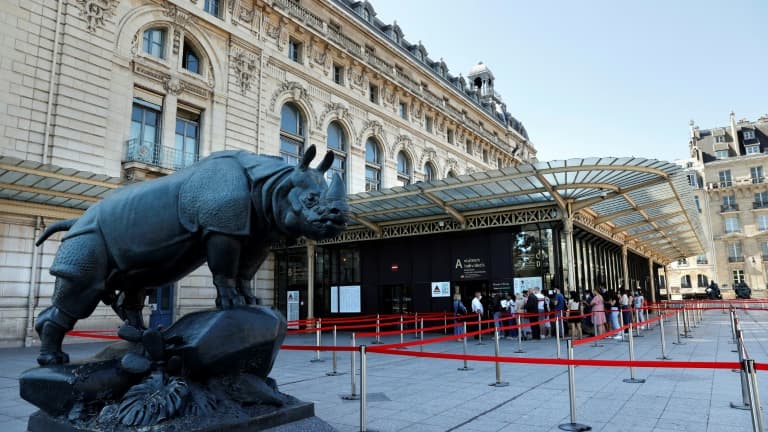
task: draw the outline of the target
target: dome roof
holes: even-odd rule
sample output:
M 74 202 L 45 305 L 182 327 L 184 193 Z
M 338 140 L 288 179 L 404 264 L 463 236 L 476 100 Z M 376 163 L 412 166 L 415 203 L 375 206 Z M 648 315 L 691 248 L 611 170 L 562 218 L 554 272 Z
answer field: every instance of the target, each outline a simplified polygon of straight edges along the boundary
M 493 74 L 489 68 L 481 61 L 476 65 L 474 66 L 469 70 L 468 77 L 471 77 L 485 74 L 490 75 L 493 79 Z

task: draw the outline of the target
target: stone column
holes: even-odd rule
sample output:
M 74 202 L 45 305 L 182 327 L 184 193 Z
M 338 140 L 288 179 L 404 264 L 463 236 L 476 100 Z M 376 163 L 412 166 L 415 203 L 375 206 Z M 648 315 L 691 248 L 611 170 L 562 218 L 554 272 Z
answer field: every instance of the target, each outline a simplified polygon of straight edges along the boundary
M 307 240 L 307 291 L 307 315 L 306 319 L 314 319 L 314 301 L 315 267 L 315 252 L 316 246 L 315 241 Z
M 575 274 L 575 259 L 573 239 L 573 220 L 572 215 L 565 215 L 563 222 L 563 233 L 565 240 L 565 251 L 567 263 L 566 262 L 567 270 L 567 278 L 568 290 L 577 290 Z
M 656 301 L 655 296 L 655 285 L 656 287 L 654 272 L 654 266 L 653 259 L 649 257 L 648 261 L 649 265 L 649 284 L 650 296 L 650 300 L 653 304 Z
M 625 244 L 622 247 L 622 269 L 623 285 L 622 290 L 630 290 L 629 283 L 628 259 L 628 250 Z

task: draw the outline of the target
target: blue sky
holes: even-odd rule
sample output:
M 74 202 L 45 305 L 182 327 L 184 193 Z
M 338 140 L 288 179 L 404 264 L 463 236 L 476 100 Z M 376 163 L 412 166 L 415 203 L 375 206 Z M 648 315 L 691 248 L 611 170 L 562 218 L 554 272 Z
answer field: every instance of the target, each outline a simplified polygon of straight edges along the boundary
M 524 124 L 541 160 L 594 156 L 635 156 L 671 160 L 687 157 L 690 119 L 703 129 L 727 125 L 730 111 L 751 121 L 768 112 L 768 65 L 768 1 L 654 0 L 633 1 L 607 0 L 574 1 L 462 0 L 370 0 L 380 20 L 389 23 L 396 20 L 410 43 L 422 41 L 432 59 L 444 58 L 452 74 L 464 74 L 480 60 L 490 67 L 496 78 L 495 89 L 502 94 L 510 112 Z

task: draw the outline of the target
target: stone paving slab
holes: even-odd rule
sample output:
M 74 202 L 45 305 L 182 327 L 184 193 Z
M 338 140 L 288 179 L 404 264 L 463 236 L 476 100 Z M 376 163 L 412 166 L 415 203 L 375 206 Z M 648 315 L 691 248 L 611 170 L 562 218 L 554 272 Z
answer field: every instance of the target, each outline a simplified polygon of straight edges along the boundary
M 367 357 L 368 429 L 378 431 L 518 431 L 545 432 L 558 431 L 558 425 L 570 422 L 567 367 L 558 366 L 501 363 L 502 381 L 510 382 L 508 387 L 488 386 L 496 379 L 494 363 L 468 362 L 473 371 L 459 371 L 462 361 L 369 353 Z M 670 431 L 720 432 L 753 430 L 749 411 L 731 409 L 728 402 L 741 400 L 739 374 L 730 370 L 710 369 L 634 368 L 635 377 L 648 380 L 641 384 L 623 383 L 623 379 L 631 377 L 628 368 L 576 367 L 575 376 L 577 422 L 591 426 L 593 431 L 665 432 Z M 339 396 L 351 393 L 350 353 L 337 353 L 337 365 L 340 376 L 326 376 L 332 365 L 330 352 L 321 352 L 322 362 L 309 362 L 316 357 L 314 352 L 281 350 L 272 373 L 282 391 L 314 404 L 317 417 L 338 431 L 357 431 L 360 427 L 360 401 L 345 401 Z M 692 330 L 693 338 L 683 339 L 685 345 L 673 345 L 677 340 L 674 318 L 666 323 L 667 356 L 680 361 L 738 361 L 732 349 L 729 316 L 718 311 L 706 311 L 702 322 Z M 5 432 L 26 431 L 26 417 L 36 409 L 19 398 L 16 379 L 23 370 L 35 365 L 36 349 L 1 349 L 0 354 L 0 431 Z M 739 311 L 747 352 L 759 363 L 768 362 L 768 313 Z M 575 359 L 628 359 L 628 343 L 617 340 L 604 340 L 599 348 L 583 345 L 574 349 Z M 514 354 L 518 340 L 500 340 L 501 355 L 554 358 L 556 350 L 554 339 L 523 342 L 524 354 Z M 635 340 L 635 357 L 639 360 L 655 360 L 661 353 L 659 326 L 654 327 Z M 101 349 L 103 343 L 69 344 L 66 349 L 74 359 L 83 358 Z M 425 346 L 426 352 L 462 353 L 462 343 L 442 342 Z M 494 344 L 477 345 L 471 340 L 468 345 L 469 354 L 493 355 Z M 287 344 L 314 344 L 314 334 L 288 336 Z M 768 395 L 768 381 L 761 372 L 758 377 L 761 395 Z M 339 344 L 350 344 L 350 334 L 338 333 Z M 313 430 L 311 422 L 289 430 Z M 385 338 L 385 342 L 399 342 L 399 337 Z M 564 341 L 561 355 L 567 355 Z M 426 334 L 427 339 L 442 334 Z

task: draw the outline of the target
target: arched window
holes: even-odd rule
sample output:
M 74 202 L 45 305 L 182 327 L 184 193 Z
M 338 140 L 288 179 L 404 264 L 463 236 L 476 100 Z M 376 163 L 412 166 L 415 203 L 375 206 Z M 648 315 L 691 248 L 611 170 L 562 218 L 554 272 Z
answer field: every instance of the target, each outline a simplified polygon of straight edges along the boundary
M 347 137 L 345 131 L 338 122 L 331 122 L 328 127 L 327 132 L 327 146 L 329 150 L 333 152 L 335 156 L 333 164 L 330 169 L 326 172 L 326 177 L 329 182 L 332 178 L 334 173 L 338 173 L 346 183 L 346 173 Z
M 688 274 L 681 276 L 681 288 L 691 288 L 691 280 L 690 275 L 686 275 Z
M 200 74 L 200 60 L 198 55 L 193 47 L 189 44 L 185 42 L 183 51 L 182 56 L 182 68 L 188 71 L 196 74 Z
M 397 154 L 397 178 L 399 186 L 405 186 L 411 183 L 411 166 L 410 161 L 405 153 L 402 151 Z
M 165 37 L 166 33 L 165 29 L 159 28 L 151 28 L 144 31 L 143 38 L 143 51 L 150 55 L 161 59 L 165 58 L 164 52 L 165 44 Z
M 280 154 L 287 163 L 293 165 L 298 165 L 299 161 L 303 154 L 304 146 L 304 118 L 297 106 L 289 102 L 284 104 L 281 110 L 280 145 Z
M 381 160 L 380 147 L 376 140 L 371 137 L 366 141 L 365 154 L 366 165 L 365 176 L 365 188 L 366 192 L 371 191 L 380 190 L 381 186 Z
M 428 162 L 427 162 L 424 167 L 424 181 L 427 182 L 432 181 L 437 179 L 436 172 L 432 164 Z

